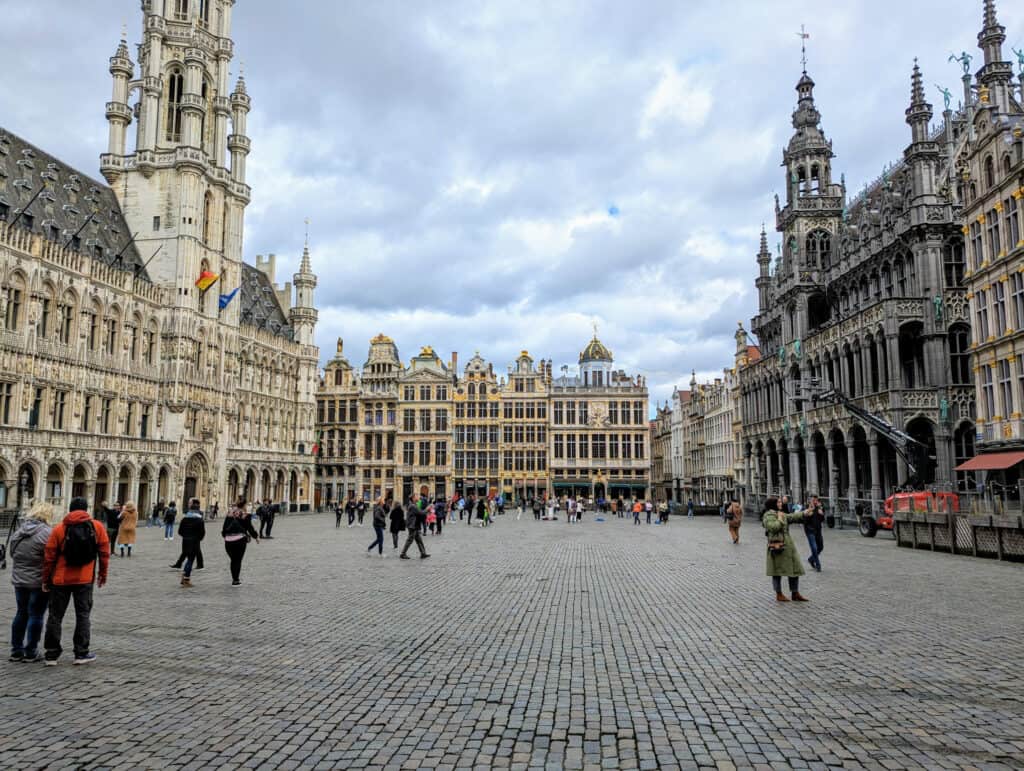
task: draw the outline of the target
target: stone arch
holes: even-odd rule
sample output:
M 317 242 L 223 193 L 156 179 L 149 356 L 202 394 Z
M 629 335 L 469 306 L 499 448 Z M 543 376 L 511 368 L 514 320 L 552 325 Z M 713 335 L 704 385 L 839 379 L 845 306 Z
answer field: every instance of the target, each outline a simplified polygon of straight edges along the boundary
M 202 509 L 209 501 L 209 485 L 210 481 L 209 470 L 211 465 L 206 455 L 201 449 L 191 454 L 184 467 L 184 475 L 182 487 L 182 493 L 181 509 L 185 511 L 191 498 L 198 498 Z
M 152 466 L 146 462 L 139 471 L 136 504 L 141 517 L 145 517 L 153 506 L 154 500 L 154 475 Z
M 52 504 L 59 512 L 63 507 L 63 503 L 66 492 L 66 481 L 67 473 L 64 465 L 60 462 L 52 459 L 47 466 L 43 496 L 43 499 Z
M 911 437 L 920 442 L 927 448 L 925 452 L 926 457 L 909 481 L 909 483 L 917 487 L 934 484 L 936 480 L 936 449 L 935 426 L 927 417 L 917 414 L 908 420 L 905 426 L 905 430 Z
M 122 504 L 134 498 L 133 484 L 134 480 L 134 468 L 132 464 L 126 462 L 122 464 L 118 470 L 114 498 L 116 502 Z
M 38 462 L 31 458 L 23 458 L 19 464 L 16 480 L 17 488 L 16 504 L 19 509 L 26 510 L 39 495 L 39 488 L 42 483 L 42 477 Z
M 156 499 L 165 504 L 169 502 L 171 493 L 171 470 L 166 464 L 161 466 L 157 474 Z

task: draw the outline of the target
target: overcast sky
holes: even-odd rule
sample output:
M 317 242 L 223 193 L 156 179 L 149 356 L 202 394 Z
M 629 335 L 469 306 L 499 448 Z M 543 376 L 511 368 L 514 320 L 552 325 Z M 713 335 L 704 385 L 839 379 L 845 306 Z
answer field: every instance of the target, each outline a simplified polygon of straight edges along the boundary
M 942 108 L 936 82 L 958 93 L 960 69 L 948 56 L 965 49 L 976 57 L 983 0 L 871 0 L 819 3 L 793 0 L 471 1 L 240 0 L 234 10 L 235 67 L 242 60 L 253 107 L 248 126 L 254 147 L 248 166 L 254 199 L 246 214 L 245 257 L 276 252 L 282 281 L 298 267 L 305 217 L 309 216 L 320 320 L 317 336 L 325 362 L 342 336 L 351 362 L 362 365 L 370 337 L 382 331 L 394 337 L 406 361 L 424 344 L 465 361 L 478 349 L 502 373 L 520 349 L 573 366 L 597 322 L 600 336 L 626 371 L 646 374 L 654 401 L 664 401 L 694 368 L 705 379 L 732 363 L 736 322 L 756 313 L 755 259 L 761 222 L 773 230 L 773 194 L 785 188 L 780 154 L 789 137 L 800 63 L 798 29 L 807 24 L 809 65 L 826 134 L 835 141 L 834 177 L 845 172 L 851 195 L 902 153 L 910 138 L 904 119 L 914 56 L 919 56 L 931 102 Z M 125 22 L 133 52 L 142 26 L 138 0 L 0 0 L 4 77 L 0 79 L 0 124 L 96 177 L 108 134 L 103 109 L 111 94 L 107 66 Z M 1010 45 L 1024 45 L 1024 6 L 1002 0 L 999 7 Z

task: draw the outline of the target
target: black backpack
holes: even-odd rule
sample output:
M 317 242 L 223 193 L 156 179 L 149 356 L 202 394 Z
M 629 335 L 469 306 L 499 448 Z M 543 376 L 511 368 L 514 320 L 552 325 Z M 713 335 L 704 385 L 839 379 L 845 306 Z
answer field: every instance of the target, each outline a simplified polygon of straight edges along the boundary
M 65 526 L 65 536 L 62 549 L 66 564 L 73 567 L 78 567 L 86 565 L 94 561 L 98 554 L 98 546 L 95 529 L 92 520 L 70 524 Z

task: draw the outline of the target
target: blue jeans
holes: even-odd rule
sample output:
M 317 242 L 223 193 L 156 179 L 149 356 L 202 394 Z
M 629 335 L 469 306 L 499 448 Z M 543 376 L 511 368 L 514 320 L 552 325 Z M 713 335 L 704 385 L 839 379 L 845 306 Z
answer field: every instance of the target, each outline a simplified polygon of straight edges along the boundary
M 809 531 L 805 531 L 811 552 L 808 562 L 815 568 L 819 570 L 821 569 L 820 559 L 819 556 L 823 549 L 823 544 L 817 534 Z
M 183 570 L 183 575 L 185 578 L 189 578 L 192 571 L 193 565 L 195 558 L 192 554 L 186 558 L 184 563 Z
M 382 554 L 384 541 L 384 528 L 374 525 L 374 529 L 376 537 L 374 542 L 368 547 L 367 551 L 372 551 L 375 546 L 378 548 L 378 552 Z
M 16 612 L 12 623 L 11 646 L 12 655 L 20 653 L 27 657 L 35 657 L 38 653 L 38 646 L 42 633 L 45 613 L 48 602 L 48 596 L 39 588 L 35 588 L 15 586 L 16 602 Z
M 165 525 L 165 538 L 173 538 L 174 534 L 174 523 L 170 523 Z

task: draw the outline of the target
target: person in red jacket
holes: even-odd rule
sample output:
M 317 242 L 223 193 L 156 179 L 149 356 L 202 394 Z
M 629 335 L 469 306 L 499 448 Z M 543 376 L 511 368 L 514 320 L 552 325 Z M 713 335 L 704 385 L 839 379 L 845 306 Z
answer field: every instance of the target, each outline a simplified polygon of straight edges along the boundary
M 90 617 L 93 601 L 93 581 L 101 588 L 106 584 L 110 555 L 110 543 L 104 524 L 92 519 L 87 510 L 87 502 L 83 497 L 71 500 L 70 513 L 52 531 L 45 547 L 42 574 L 42 590 L 49 593 L 49 609 L 44 638 L 45 662 L 46 666 L 55 666 L 61 654 L 61 624 L 69 603 L 73 600 L 76 617 L 73 639 L 74 649 L 74 665 L 89 664 L 97 658 L 90 650 Z

